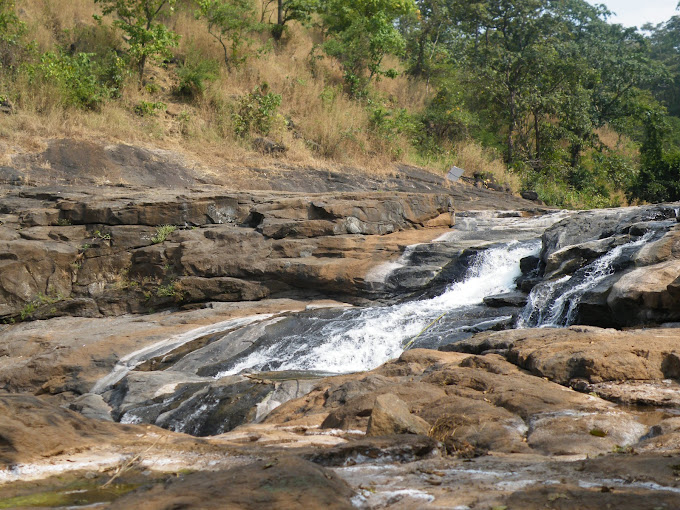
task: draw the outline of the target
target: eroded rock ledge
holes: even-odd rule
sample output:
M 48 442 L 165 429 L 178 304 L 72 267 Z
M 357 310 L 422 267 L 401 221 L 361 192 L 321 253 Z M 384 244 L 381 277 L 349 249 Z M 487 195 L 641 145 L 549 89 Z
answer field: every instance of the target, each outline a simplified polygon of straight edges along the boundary
M 61 315 L 94 317 L 146 312 L 163 307 L 211 301 L 247 301 L 294 295 L 299 291 L 340 295 L 350 300 L 373 296 L 375 285 L 363 279 L 369 268 L 398 256 L 406 245 L 436 236 L 436 228 L 448 228 L 452 222 L 453 204 L 449 195 L 432 193 L 340 193 L 310 194 L 275 192 L 226 193 L 215 189 L 176 190 L 160 189 L 150 191 L 122 188 L 46 188 L 9 192 L 1 200 L 0 253 L 0 318 L 42 318 Z

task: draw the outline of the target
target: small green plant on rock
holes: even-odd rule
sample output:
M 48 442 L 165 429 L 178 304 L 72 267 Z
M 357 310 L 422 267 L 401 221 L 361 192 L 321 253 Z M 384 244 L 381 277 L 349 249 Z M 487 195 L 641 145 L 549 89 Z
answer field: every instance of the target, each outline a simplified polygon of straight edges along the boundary
M 151 238 L 152 243 L 157 244 L 161 243 L 165 241 L 168 235 L 175 231 L 177 227 L 173 225 L 161 225 L 157 227 L 155 236 Z
M 28 302 L 24 307 L 19 313 L 20 320 L 23 321 L 30 317 L 37 309 L 45 305 L 53 305 L 60 301 L 61 301 L 65 298 L 59 294 L 55 296 L 48 296 L 42 293 L 38 293 L 35 298 Z
M 179 301 L 183 298 L 182 293 L 177 284 L 177 282 L 173 281 L 166 285 L 160 285 L 156 290 L 156 296 L 161 298 L 166 297 L 171 297 Z
M 108 241 L 111 240 L 111 234 L 109 233 L 103 233 L 99 230 L 95 230 L 93 233 L 93 237 Z

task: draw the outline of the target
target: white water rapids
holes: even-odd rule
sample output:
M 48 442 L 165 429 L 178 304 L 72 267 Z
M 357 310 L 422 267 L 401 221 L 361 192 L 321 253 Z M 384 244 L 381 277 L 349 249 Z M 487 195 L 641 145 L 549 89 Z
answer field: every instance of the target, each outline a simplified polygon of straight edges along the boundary
M 484 297 L 511 291 L 515 288 L 515 280 L 521 274 L 519 265 L 520 259 L 538 252 L 540 241 L 516 242 L 490 248 L 479 253 L 463 281 L 453 284 L 441 295 L 431 299 L 416 301 L 385 307 L 373 307 L 360 310 L 348 310 L 328 321 L 318 320 L 318 326 L 293 336 L 280 338 L 275 344 L 253 350 L 226 370 L 219 372 L 215 378 L 236 374 L 245 370 L 304 370 L 335 373 L 344 373 L 370 370 L 400 355 L 408 341 L 415 337 L 442 315 L 454 315 L 468 308 L 482 303 Z
M 516 327 L 520 328 L 537 327 L 563 327 L 574 323 L 578 305 L 586 292 L 593 289 L 606 278 L 615 272 L 615 266 L 617 262 L 627 250 L 641 247 L 653 236 L 652 231 L 637 239 L 615 247 L 574 274 L 539 284 L 530 293 L 526 307 L 518 319 Z

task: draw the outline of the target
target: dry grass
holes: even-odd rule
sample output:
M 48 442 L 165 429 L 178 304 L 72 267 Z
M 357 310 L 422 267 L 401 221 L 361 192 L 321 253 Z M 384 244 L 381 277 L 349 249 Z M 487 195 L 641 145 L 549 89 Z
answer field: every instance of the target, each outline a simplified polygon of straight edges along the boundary
M 174 63 L 164 69 L 150 64 L 145 79 L 159 86 L 157 92 L 140 89 L 133 78 L 123 90 L 121 99 L 104 104 L 98 111 L 83 111 L 64 106 L 58 89 L 50 83 L 30 84 L 23 77 L 15 85 L 21 92 L 16 115 L 6 117 L 0 127 L 0 134 L 11 146 L 2 157 L 7 159 L 9 152 L 34 151 L 37 141 L 65 137 L 133 144 L 176 151 L 207 165 L 234 168 L 246 166 L 274 167 L 283 163 L 336 169 L 348 166 L 376 174 L 393 171 L 395 160 L 418 165 L 440 172 L 453 163 L 471 171 L 490 171 L 501 181 L 516 185 L 500 160 L 473 143 L 459 144 L 452 153 L 424 163 L 405 134 L 388 139 L 371 131 L 367 107 L 343 94 L 342 70 L 335 60 L 324 57 L 312 60 L 310 56 L 315 44 L 321 42 L 320 32 L 293 23 L 279 45 L 274 45 L 268 34 L 253 34 L 244 48 L 248 56 L 247 64 L 228 71 L 224 65 L 222 48 L 208 33 L 203 22 L 195 19 L 190 3 L 180 3 L 177 14 L 171 19 L 171 28 L 181 35 L 180 46 L 174 51 L 180 60 L 190 52 L 220 63 L 220 77 L 208 85 L 204 95 L 193 102 L 183 102 L 172 94 L 177 82 Z M 36 41 L 40 51 L 54 50 L 58 44 L 67 45 L 75 41 L 77 30 L 94 24 L 92 15 L 99 10 L 92 0 L 16 0 L 18 12 L 29 28 L 31 39 Z M 238 138 L 234 133 L 231 117 L 236 100 L 264 83 L 282 98 L 280 114 L 270 135 L 290 148 L 283 159 L 275 159 L 253 152 L 249 140 Z M 373 85 L 373 100 L 390 108 L 405 108 L 411 112 L 422 111 L 431 95 L 425 84 L 402 75 L 394 79 L 382 79 Z M 140 101 L 161 102 L 168 104 L 168 111 L 145 117 L 136 116 L 133 109 Z M 398 58 L 386 59 L 385 66 L 399 68 Z M 94 35 L 105 39 L 107 34 Z
M 485 149 L 479 144 L 473 141 L 466 141 L 458 144 L 454 147 L 453 154 L 453 164 L 465 170 L 465 176 L 472 177 L 475 173 L 482 172 L 490 172 L 498 182 L 508 184 L 514 192 L 518 192 L 520 187 L 520 181 L 517 175 L 511 173 L 499 155 Z

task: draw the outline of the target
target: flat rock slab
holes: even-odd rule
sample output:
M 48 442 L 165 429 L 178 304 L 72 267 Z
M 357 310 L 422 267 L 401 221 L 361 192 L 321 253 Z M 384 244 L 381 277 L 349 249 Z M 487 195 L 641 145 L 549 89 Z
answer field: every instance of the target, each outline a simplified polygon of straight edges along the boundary
M 680 329 L 670 328 L 622 331 L 585 326 L 573 326 L 565 329 L 528 329 L 488 333 L 483 333 L 451 345 L 447 349 L 469 353 L 502 352 L 509 361 L 534 374 L 565 385 L 578 385 L 580 380 L 589 383 L 616 382 L 632 380 L 643 381 L 680 378 Z

